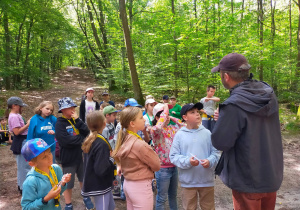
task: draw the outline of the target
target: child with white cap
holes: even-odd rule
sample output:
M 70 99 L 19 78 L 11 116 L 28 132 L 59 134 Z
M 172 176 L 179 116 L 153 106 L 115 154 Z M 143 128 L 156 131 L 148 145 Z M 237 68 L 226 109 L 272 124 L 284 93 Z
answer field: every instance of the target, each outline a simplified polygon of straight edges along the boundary
M 86 122 L 86 118 L 87 114 L 95 110 L 100 110 L 100 106 L 98 102 L 93 99 L 95 90 L 92 88 L 87 88 L 85 94 L 85 99 L 81 101 L 80 108 L 80 119 L 84 122 Z

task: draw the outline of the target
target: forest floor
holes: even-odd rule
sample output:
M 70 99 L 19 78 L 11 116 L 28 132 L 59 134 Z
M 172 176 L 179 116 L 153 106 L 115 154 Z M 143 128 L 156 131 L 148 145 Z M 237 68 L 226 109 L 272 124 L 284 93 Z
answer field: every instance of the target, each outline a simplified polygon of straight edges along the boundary
M 52 85 L 49 89 L 40 91 L 38 90 L 1 92 L 0 101 L 5 101 L 11 96 L 15 95 L 21 97 L 29 106 L 23 110 L 23 115 L 27 121 L 33 114 L 33 108 L 37 106 L 42 100 L 51 100 L 55 105 L 55 114 L 58 110 L 57 103 L 58 99 L 67 96 L 72 97 L 76 104 L 80 106 L 81 97 L 87 87 L 93 87 L 95 90 L 95 99 L 101 102 L 101 94 L 105 87 L 98 85 L 92 75 L 83 69 L 73 67 L 69 67 L 52 78 Z M 300 134 L 292 135 L 283 131 L 284 165 L 284 179 L 282 185 L 277 194 L 276 209 L 280 210 L 295 209 L 299 209 L 300 203 Z M 15 158 L 10 150 L 10 146 L 4 146 L 0 148 L 0 209 L 11 210 L 21 209 L 20 203 L 21 197 L 17 189 L 17 170 Z M 216 210 L 222 210 L 233 209 L 231 191 L 220 180 L 217 176 L 215 184 L 215 194 Z M 75 187 L 73 190 L 73 205 L 75 210 L 81 210 L 85 209 L 83 203 L 82 198 L 80 194 L 79 183 L 75 183 Z M 117 95 L 111 95 L 111 99 L 115 102 L 119 110 L 126 99 Z M 126 209 L 126 201 L 116 200 L 116 209 L 121 210 Z M 178 201 L 179 209 L 182 209 L 181 195 L 179 186 L 178 191 Z M 64 207 L 64 200 L 62 197 L 61 202 L 62 207 Z

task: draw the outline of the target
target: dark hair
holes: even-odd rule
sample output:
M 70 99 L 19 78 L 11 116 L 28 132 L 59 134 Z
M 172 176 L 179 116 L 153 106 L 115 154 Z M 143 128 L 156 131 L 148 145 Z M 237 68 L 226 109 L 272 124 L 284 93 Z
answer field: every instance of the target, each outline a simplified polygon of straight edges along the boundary
M 152 124 L 154 127 L 157 123 L 156 116 L 159 117 L 160 117 L 160 116 L 163 111 L 164 110 L 157 112 L 157 113 L 154 117 L 153 122 L 152 120 Z
M 221 70 L 221 74 L 223 78 L 223 76 L 226 72 L 231 78 L 233 80 L 237 82 L 240 82 L 248 79 L 249 77 L 249 70 L 237 71 L 225 71 Z
M 216 87 L 212 85 L 208 85 L 207 90 L 208 92 L 210 89 L 210 88 L 214 89 L 215 91 Z
M 7 118 L 9 117 L 10 109 L 12 109 L 12 105 L 8 105 L 4 115 L 5 115 L 6 119 Z

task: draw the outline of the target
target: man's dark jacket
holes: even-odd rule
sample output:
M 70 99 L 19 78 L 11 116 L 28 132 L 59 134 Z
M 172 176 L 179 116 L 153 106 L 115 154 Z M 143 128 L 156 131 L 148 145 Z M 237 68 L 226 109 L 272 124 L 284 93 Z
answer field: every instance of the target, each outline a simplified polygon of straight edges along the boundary
M 254 80 L 247 80 L 230 89 L 230 97 L 222 104 L 220 104 L 220 113 L 212 134 L 212 145 L 219 150 L 224 151 L 224 167 L 220 177 L 224 184 L 230 188 L 240 192 L 256 193 L 273 192 L 278 190 L 282 182 L 283 176 L 283 153 L 279 117 L 278 104 L 277 99 L 272 88 L 268 84 Z

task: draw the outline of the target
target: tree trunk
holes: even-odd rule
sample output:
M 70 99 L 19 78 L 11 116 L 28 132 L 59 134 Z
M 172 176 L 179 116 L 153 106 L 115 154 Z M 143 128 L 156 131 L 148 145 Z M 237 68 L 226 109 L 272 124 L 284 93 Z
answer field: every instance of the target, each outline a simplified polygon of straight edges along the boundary
M 297 2 L 299 17 L 298 15 L 298 26 L 297 43 L 297 49 L 298 53 L 297 58 L 297 62 L 296 66 L 294 79 L 292 81 L 291 90 L 296 91 L 298 90 L 300 85 L 299 86 L 300 69 L 300 0 L 298 0 L 298 4 Z
M 178 66 L 177 61 L 178 63 L 178 48 L 177 37 L 175 25 L 175 4 L 174 0 L 171 1 L 172 5 L 173 23 L 174 29 L 174 33 L 173 38 L 175 46 L 174 47 L 173 61 L 174 61 L 174 78 L 174 94 L 177 99 L 178 96 L 178 76 L 179 78 Z
M 262 82 L 263 80 L 263 65 L 262 61 L 263 57 L 263 3 L 262 1 L 264 0 L 258 0 L 258 12 L 259 18 L 258 16 L 259 24 L 259 35 L 260 51 L 260 55 L 258 68 L 259 72 L 259 78 Z
M 30 41 L 31 31 L 33 24 L 33 19 L 31 16 L 29 26 L 27 30 L 26 48 L 26 52 L 24 64 L 24 75 L 26 75 L 26 87 L 29 88 L 30 86 L 30 69 L 28 68 L 29 60 L 29 53 Z
M 10 38 L 9 27 L 7 11 L 5 9 L 4 11 L 3 18 L 4 28 L 5 46 L 5 69 L 6 73 L 3 79 L 4 79 L 5 87 L 7 90 L 11 88 L 11 77 L 10 73 L 11 65 L 11 53 Z
M 271 8 L 271 54 L 272 52 L 271 57 L 272 62 L 271 66 L 271 70 L 272 76 L 271 74 L 272 81 L 272 85 L 275 93 L 278 94 L 277 76 L 277 71 L 275 67 L 274 68 L 275 54 L 275 46 L 274 42 L 275 38 L 275 15 L 276 1 L 271 0 L 270 4 Z
M 141 88 L 140 85 L 136 68 L 134 57 L 131 40 L 130 31 L 128 26 L 128 22 L 127 18 L 126 9 L 125 0 L 119 0 L 120 13 L 120 17 L 122 22 L 124 35 L 127 51 L 129 65 L 130 69 L 131 77 L 133 88 L 135 98 L 140 104 L 144 104 L 144 101 Z

